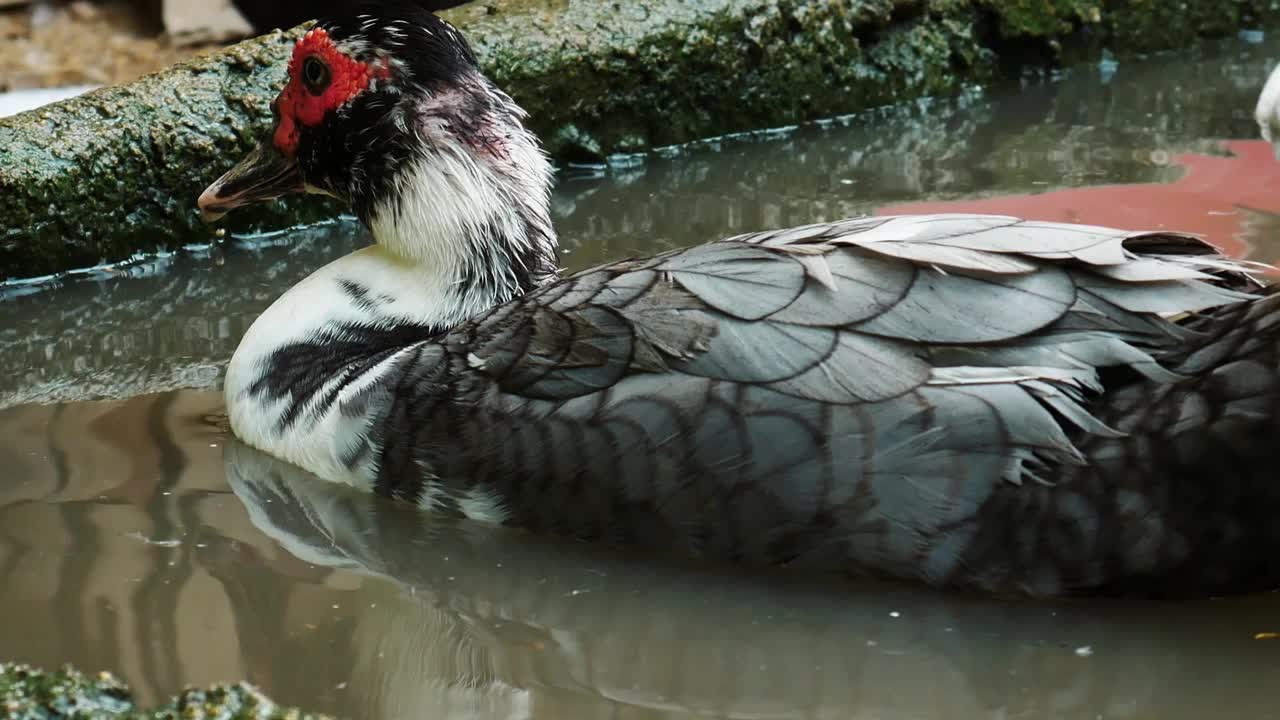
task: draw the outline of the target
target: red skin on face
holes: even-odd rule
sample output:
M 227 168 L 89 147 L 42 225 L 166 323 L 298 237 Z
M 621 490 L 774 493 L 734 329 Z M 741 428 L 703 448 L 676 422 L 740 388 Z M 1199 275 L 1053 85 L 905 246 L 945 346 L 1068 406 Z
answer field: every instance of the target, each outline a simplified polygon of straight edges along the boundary
M 368 87 L 373 78 L 388 78 L 391 70 L 385 65 L 373 65 L 353 59 L 339 50 L 324 28 L 316 28 L 308 32 L 296 43 L 288 69 L 289 81 L 277 100 L 279 119 L 274 136 L 274 146 L 288 158 L 296 154 L 301 127 L 313 127 L 321 123 L 328 112 L 342 106 Z M 314 95 L 302 81 L 303 66 L 308 57 L 315 57 L 326 65 L 330 72 L 331 82 L 320 95 Z

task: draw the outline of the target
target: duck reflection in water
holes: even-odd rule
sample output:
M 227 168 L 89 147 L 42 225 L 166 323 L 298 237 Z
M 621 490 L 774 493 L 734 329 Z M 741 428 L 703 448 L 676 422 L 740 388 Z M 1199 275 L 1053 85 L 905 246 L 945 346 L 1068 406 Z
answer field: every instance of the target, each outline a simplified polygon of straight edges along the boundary
M 1237 697 L 1239 717 L 1252 716 L 1270 702 L 1258 682 L 1277 667 L 1272 646 L 1253 639 L 1257 621 L 1229 605 L 1265 603 L 1265 597 L 1163 605 L 1112 600 L 1042 601 L 943 594 L 899 584 L 835 582 L 783 570 L 772 574 L 634 554 L 433 514 L 316 478 L 285 462 L 233 441 L 225 449 L 226 476 L 257 527 L 298 558 L 312 564 L 364 576 L 343 607 L 356 607 L 339 663 L 349 675 L 350 709 L 363 717 L 612 717 L 622 710 L 660 715 L 747 718 L 879 717 L 968 718 L 1007 716 L 1078 718 L 1187 718 L 1200 716 L 1211 697 Z M 1232 657 L 1231 663 L 1204 663 L 1205 657 Z

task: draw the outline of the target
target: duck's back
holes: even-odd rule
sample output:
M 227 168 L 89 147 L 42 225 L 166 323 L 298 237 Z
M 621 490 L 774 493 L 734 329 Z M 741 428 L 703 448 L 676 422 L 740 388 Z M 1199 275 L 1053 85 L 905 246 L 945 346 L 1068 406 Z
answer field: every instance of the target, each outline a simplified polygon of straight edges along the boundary
M 1189 238 L 983 216 L 865 218 L 755 235 L 584 271 L 498 309 L 399 358 L 368 407 L 369 446 L 379 453 L 377 491 L 441 511 L 576 536 L 752 562 L 778 563 L 1005 591 L 1045 594 L 1112 588 L 1159 589 L 1241 585 L 1240 568 L 1183 576 L 1189 562 L 1232 556 L 1244 539 L 1270 536 L 1259 513 L 1280 505 L 1231 452 L 1268 455 L 1274 440 L 1273 302 L 1248 300 L 1251 281 L 1200 241 Z M 1204 469 L 1233 462 L 1231 477 L 1216 483 Z M 1249 440 L 1221 450 L 1214 438 L 1223 432 Z M 1224 535 L 1216 541 L 1207 526 L 1221 521 Z M 1255 515 L 1232 518 L 1243 506 Z

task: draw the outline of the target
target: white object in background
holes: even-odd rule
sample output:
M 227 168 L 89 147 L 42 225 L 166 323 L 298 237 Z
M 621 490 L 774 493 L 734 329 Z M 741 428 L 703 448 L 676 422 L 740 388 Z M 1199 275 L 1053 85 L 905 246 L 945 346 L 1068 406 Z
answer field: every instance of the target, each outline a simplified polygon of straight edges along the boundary
M 164 0 L 162 9 L 163 21 L 167 33 L 177 44 L 191 44 L 221 41 L 246 37 L 254 34 L 253 28 L 229 0 Z
M 8 116 L 82 94 L 99 87 L 95 85 L 82 85 L 56 88 L 26 89 L 0 93 L 0 117 Z
M 1261 93 L 1255 111 L 1255 117 L 1261 130 L 1262 137 L 1272 143 L 1277 159 L 1280 159 L 1280 64 L 1272 72 Z

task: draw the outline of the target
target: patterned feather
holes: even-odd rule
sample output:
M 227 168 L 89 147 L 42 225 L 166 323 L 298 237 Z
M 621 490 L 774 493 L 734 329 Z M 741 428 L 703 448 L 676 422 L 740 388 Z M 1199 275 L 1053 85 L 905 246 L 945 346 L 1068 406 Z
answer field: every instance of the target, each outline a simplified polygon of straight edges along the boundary
M 380 382 L 394 388 L 370 425 L 381 455 L 375 490 L 440 511 L 484 517 L 531 529 L 685 554 L 916 580 L 988 591 L 1049 594 L 1120 589 L 1172 593 L 1263 587 L 1280 580 L 1280 565 L 1246 543 L 1275 539 L 1270 520 L 1246 520 L 1280 498 L 1251 464 L 1271 458 L 1269 446 L 1233 443 L 1233 456 L 1203 440 L 1184 447 L 1185 437 L 1221 431 L 1274 437 L 1276 332 L 1272 296 L 1258 302 L 1247 267 L 1226 261 L 1192 237 L 969 216 L 865 218 L 751 235 L 583 271 L 509 302 L 429 342 Z M 1215 543 L 1202 539 L 1214 512 L 1231 515 L 1234 534 Z M 1249 576 L 1220 569 L 1231 558 L 1266 570 Z M 1222 461 L 1234 462 L 1226 485 L 1209 480 Z
M 1211 593 L 1280 587 L 1280 492 L 1272 478 L 1280 453 L 1280 298 L 1250 278 L 1250 265 L 1230 261 L 1194 237 L 974 215 L 870 217 L 741 235 L 721 242 L 603 265 L 557 280 L 548 194 L 553 172 L 515 102 L 485 77 L 460 32 L 410 3 L 319 20 L 336 53 L 389 71 L 312 124 L 287 106 L 280 119 L 298 132 L 294 153 L 254 152 L 201 195 L 201 208 L 214 214 L 275 195 L 275 185 L 245 188 L 243 181 L 289 167 L 306 185 L 347 201 L 378 242 L 322 268 L 267 309 L 242 340 L 227 369 L 229 423 L 241 439 L 320 475 L 440 512 L 582 538 L 751 563 L 779 564 L 998 592 L 1053 594 L 1080 592 Z

